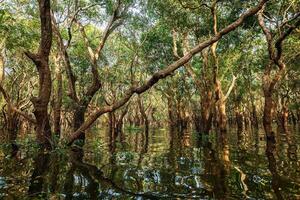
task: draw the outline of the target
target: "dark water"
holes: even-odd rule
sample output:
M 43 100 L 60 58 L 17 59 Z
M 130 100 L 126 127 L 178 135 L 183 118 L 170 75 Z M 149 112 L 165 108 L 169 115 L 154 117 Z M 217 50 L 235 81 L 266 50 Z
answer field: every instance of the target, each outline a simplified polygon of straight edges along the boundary
M 156 130 L 150 132 L 148 137 L 140 131 L 129 131 L 115 138 L 103 131 L 92 134 L 96 137 L 89 138 L 84 149 L 77 148 L 67 149 L 58 149 L 50 153 L 39 152 L 29 141 L 21 146 L 21 150 L 16 157 L 4 156 L 4 144 L 0 153 L 0 199 L 135 199 L 300 199 L 300 135 L 296 130 L 286 134 L 276 133 L 276 143 L 266 142 L 261 131 L 252 131 L 239 140 L 234 132 L 228 133 L 226 137 L 218 138 L 213 135 L 199 140 L 197 134 L 188 132 L 180 133 L 163 130 Z

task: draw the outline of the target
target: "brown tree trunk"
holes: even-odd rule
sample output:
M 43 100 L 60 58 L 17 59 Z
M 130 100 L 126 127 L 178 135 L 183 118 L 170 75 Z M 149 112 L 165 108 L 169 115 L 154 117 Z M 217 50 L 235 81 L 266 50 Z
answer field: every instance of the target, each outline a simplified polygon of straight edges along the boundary
M 210 128 L 211 130 L 212 122 L 212 115 L 211 111 L 212 101 L 212 92 L 210 91 L 209 90 L 203 98 L 201 104 L 201 132 L 205 134 L 209 134 Z
M 17 144 L 16 141 L 18 134 L 18 133 L 20 126 L 20 116 L 13 110 L 8 105 L 7 113 L 6 126 L 6 130 L 8 142 L 11 146 L 11 153 L 10 151 L 11 156 L 15 156 L 19 149 Z
M 142 99 L 140 95 L 138 95 L 138 103 L 140 112 L 143 119 L 144 125 L 144 129 L 145 133 L 148 133 L 149 131 L 149 121 L 145 110 L 144 105 L 142 101 Z
M 8 138 L 9 142 L 15 142 L 17 135 L 20 123 L 20 119 L 18 114 L 11 109 L 8 108 L 7 112 L 7 116 L 6 123 L 7 123 L 6 127 L 8 134 Z
M 242 134 L 244 130 L 244 119 L 243 114 L 239 111 L 241 110 L 237 110 L 236 113 L 236 118 L 237 130 L 238 138 L 240 139 L 242 138 Z
M 50 10 L 51 8 L 50 4 L 50 0 L 39 0 L 39 8 L 41 24 L 41 37 L 39 49 L 37 55 L 30 52 L 26 52 L 27 57 L 28 57 L 33 61 L 36 66 L 39 76 L 39 91 L 38 96 L 31 99 L 34 107 L 34 113 L 36 120 L 36 126 L 37 142 L 43 147 L 47 148 L 51 148 L 51 129 L 49 121 L 48 108 L 48 104 L 50 99 L 52 82 L 51 81 L 51 73 L 49 65 L 49 56 L 52 44 L 52 31 Z
M 123 133 L 121 132 L 123 132 L 122 128 L 123 130 L 123 124 L 124 118 L 126 115 L 128 111 L 129 107 L 129 105 L 127 105 L 123 111 L 121 113 L 117 121 L 116 128 L 117 130 L 115 131 Z
M 218 106 L 219 116 L 219 121 L 218 119 L 219 126 L 221 133 L 225 133 L 227 130 L 227 121 L 226 108 L 225 101 L 220 101 Z
M 293 111 L 290 111 L 291 119 L 291 120 L 293 124 L 293 126 L 296 126 L 297 123 L 297 119 Z
M 283 129 L 283 130 L 285 133 L 288 132 L 288 122 L 289 114 L 287 105 L 284 104 L 281 111 L 280 116 L 280 120 L 281 126 Z
M 75 110 L 73 116 L 73 130 L 75 131 L 81 126 L 85 119 L 85 114 L 86 108 L 84 107 L 78 106 Z M 75 139 L 79 140 L 83 140 L 82 141 L 84 145 L 85 139 L 85 134 L 84 132 L 80 132 L 82 133 Z
M 3 83 L 5 73 L 4 72 L 5 69 L 4 64 L 4 55 L 2 54 L 5 54 L 1 52 L 5 50 L 3 50 L 1 49 L 1 45 L 0 47 L 0 84 L 2 84 L 2 81 Z
M 220 82 L 217 80 L 216 79 L 215 86 L 216 104 L 216 112 L 218 128 L 219 129 L 221 133 L 226 133 L 227 129 L 227 123 L 226 106 L 226 102 L 222 91 Z
M 252 102 L 252 124 L 256 130 L 257 129 L 259 128 L 259 124 L 257 114 L 256 108 L 254 102 Z
M 175 117 L 173 101 L 170 97 L 167 97 L 168 111 L 169 125 L 172 129 L 173 126 L 173 129 L 176 124 L 176 120 Z
M 265 100 L 264 107 L 263 124 L 266 134 L 267 137 L 271 137 L 273 136 L 272 131 L 273 109 L 273 105 L 272 92 L 268 91 L 264 91 Z
M 55 68 L 56 84 L 54 104 L 53 114 L 54 122 L 54 133 L 59 137 L 60 137 L 61 131 L 61 115 L 62 97 L 62 75 L 60 63 L 60 58 L 57 58 L 56 61 L 55 65 L 56 69 Z

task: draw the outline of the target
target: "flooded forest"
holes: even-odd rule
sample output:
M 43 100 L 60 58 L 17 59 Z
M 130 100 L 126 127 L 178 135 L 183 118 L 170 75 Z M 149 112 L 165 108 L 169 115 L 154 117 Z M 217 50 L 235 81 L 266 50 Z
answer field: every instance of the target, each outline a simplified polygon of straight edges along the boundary
M 259 200 L 263 199 L 294 200 L 300 199 L 300 0 L 0 0 L 0 199 L 47 199 L 51 200 L 70 199 L 133 199 L 137 200 L 160 199 L 211 199 L 216 200 L 239 199 Z

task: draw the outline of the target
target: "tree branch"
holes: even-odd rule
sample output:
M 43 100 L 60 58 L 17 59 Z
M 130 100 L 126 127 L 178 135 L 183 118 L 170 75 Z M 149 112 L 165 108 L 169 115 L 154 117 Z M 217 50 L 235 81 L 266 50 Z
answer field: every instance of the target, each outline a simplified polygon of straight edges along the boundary
M 36 124 L 36 120 L 34 118 L 27 114 L 23 112 L 19 109 L 14 106 L 11 101 L 9 96 L 6 91 L 3 87 L 1 83 L 0 84 L 0 92 L 2 93 L 5 100 L 8 105 L 8 107 L 14 111 L 18 114 L 22 116 L 30 122 L 34 124 Z M 10 112 L 9 109 L 8 112 Z
M 69 92 L 68 96 L 76 102 L 78 103 L 79 101 L 76 92 L 75 83 L 76 85 L 76 78 L 73 73 L 69 57 L 67 50 L 67 47 L 64 46 L 63 40 L 58 27 L 57 26 L 55 18 L 52 12 L 52 24 L 54 32 L 57 38 L 57 45 L 59 48 L 60 53 L 64 63 L 66 70 L 67 77 L 68 79 L 68 83 L 69 87 L 68 88 Z
M 237 77 L 233 75 L 231 76 L 233 76 L 231 84 L 224 98 L 225 102 L 226 100 L 229 96 L 231 92 L 234 87 Z

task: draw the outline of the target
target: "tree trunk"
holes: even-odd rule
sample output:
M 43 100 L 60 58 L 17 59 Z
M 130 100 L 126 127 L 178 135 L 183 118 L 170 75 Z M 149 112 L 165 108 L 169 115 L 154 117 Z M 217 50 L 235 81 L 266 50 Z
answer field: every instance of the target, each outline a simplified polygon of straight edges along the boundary
M 293 111 L 290 111 L 291 120 L 293 124 L 293 126 L 296 126 L 297 123 L 297 119 Z
M 169 97 L 167 97 L 168 111 L 169 125 L 172 129 L 173 126 L 173 129 L 176 124 L 176 121 L 174 117 L 175 115 L 174 111 L 173 100 Z
M 55 68 L 56 84 L 54 106 L 53 116 L 54 120 L 54 133 L 58 136 L 56 137 L 60 137 L 61 131 L 61 115 L 62 97 L 62 75 L 60 62 L 60 58 L 58 58 L 56 59 Z
M 5 68 L 4 67 L 4 56 L 2 52 L 2 50 L 0 47 L 0 84 L 2 84 L 2 81 L 3 83 L 5 73 L 4 72 Z
M 79 128 L 83 123 L 85 119 L 85 115 L 86 107 L 77 106 L 79 107 L 75 109 L 73 116 L 73 130 L 75 131 L 79 129 Z M 83 140 L 82 141 L 84 145 L 85 139 L 85 133 L 83 132 L 81 132 L 80 136 L 75 139 L 79 140 Z
M 144 129 L 145 133 L 148 133 L 149 131 L 149 121 L 144 107 L 141 96 L 139 94 L 138 97 L 138 103 L 140 112 L 143 119 L 144 125 Z
M 39 0 L 39 8 L 41 24 L 41 38 L 38 53 L 34 54 L 30 52 L 26 52 L 27 57 L 28 57 L 33 61 L 36 66 L 39 76 L 39 91 L 38 96 L 31 99 L 34 107 L 34 113 L 36 120 L 36 126 L 37 142 L 43 147 L 47 148 L 51 148 L 51 129 L 49 121 L 48 108 L 49 101 L 50 99 L 52 82 L 51 77 L 51 73 L 49 65 L 49 56 L 52 44 L 52 30 L 50 10 L 51 8 L 50 4 L 50 0 Z
M 11 156 L 15 156 L 17 153 L 19 148 L 16 142 L 17 137 L 20 125 L 20 116 L 13 110 L 12 110 L 9 105 L 7 111 L 6 128 L 8 130 L 6 130 L 8 138 L 7 138 L 9 143 L 11 146 Z
M 280 120 L 281 126 L 283 129 L 283 130 L 285 133 L 288 132 L 288 120 L 289 114 L 287 105 L 284 104 L 281 111 L 280 116 Z
M 244 130 L 244 119 L 243 115 L 240 111 L 239 109 L 236 113 L 236 118 L 237 130 L 238 138 L 240 139 L 242 138 L 242 134 Z
M 254 102 L 252 102 L 252 124 L 256 130 L 257 129 L 259 128 L 259 124 L 257 114 L 256 108 Z
M 212 122 L 212 115 L 211 111 L 212 101 L 212 92 L 208 91 L 204 97 L 203 98 L 201 104 L 201 121 L 200 128 L 201 133 L 208 134 L 211 128 Z
M 227 123 L 226 106 L 226 102 L 222 91 L 220 82 L 218 80 L 215 82 L 216 86 L 215 85 L 216 92 L 215 90 L 216 96 L 216 105 L 217 119 L 218 127 L 221 133 L 225 133 L 227 130 Z
M 264 107 L 263 125 L 266 133 L 266 136 L 269 138 L 273 136 L 272 131 L 272 123 L 273 117 L 272 119 L 273 113 L 273 105 L 272 92 L 268 91 L 264 91 L 265 100 Z

